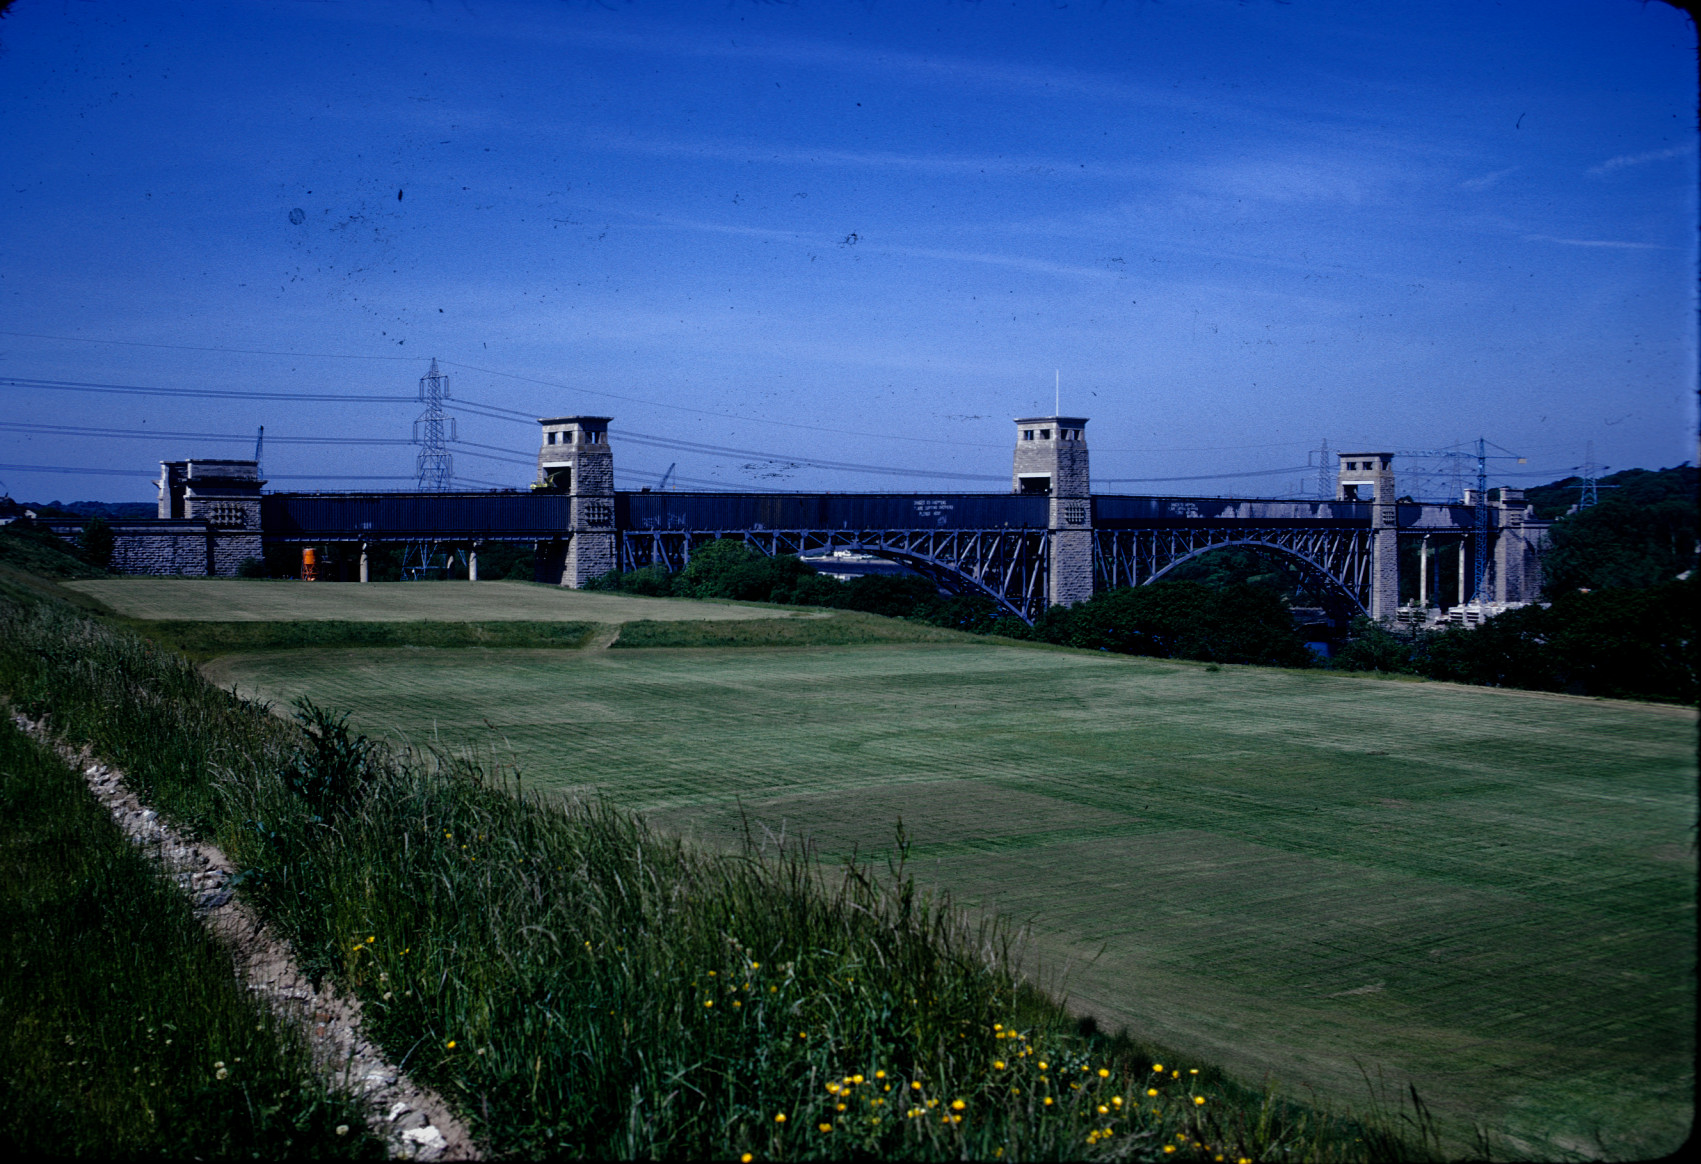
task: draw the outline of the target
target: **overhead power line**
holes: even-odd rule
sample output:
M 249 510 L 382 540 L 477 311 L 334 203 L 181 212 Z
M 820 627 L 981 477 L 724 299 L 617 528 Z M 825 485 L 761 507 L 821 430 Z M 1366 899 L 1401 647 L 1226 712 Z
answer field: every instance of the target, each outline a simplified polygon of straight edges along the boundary
M 0 471 L 103 475 L 154 479 L 160 470 L 156 467 L 134 470 L 63 466 L 12 464 L 0 464 Z M 327 474 L 278 474 L 268 480 L 387 480 L 412 481 L 413 477 L 406 475 L 349 475 Z
M 1271 476 L 1305 471 L 1312 467 L 1304 465 L 1257 471 L 1221 474 L 1133 478 L 1099 478 L 1100 483 L 1110 484 L 1162 483 L 1188 481 L 1238 479 Z
M 0 376 L 0 385 L 41 390 L 56 390 L 180 397 L 262 400 L 282 400 L 312 402 L 332 401 L 347 403 L 417 403 L 416 396 L 255 391 L 168 388 L 95 382 L 62 381 Z

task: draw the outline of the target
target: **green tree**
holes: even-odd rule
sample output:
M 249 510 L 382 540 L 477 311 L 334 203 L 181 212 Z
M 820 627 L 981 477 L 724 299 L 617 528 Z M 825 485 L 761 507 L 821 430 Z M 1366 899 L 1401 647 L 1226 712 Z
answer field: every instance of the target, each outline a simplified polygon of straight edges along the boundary
M 1032 636 L 1062 645 L 1123 653 L 1215 661 L 1302 667 L 1312 665 L 1313 657 L 1294 631 L 1289 610 L 1279 595 L 1267 587 L 1233 583 L 1216 589 L 1197 582 L 1163 582 L 1104 591 L 1071 608 L 1053 607 L 1035 627 Z
M 108 522 L 100 516 L 93 516 L 85 522 L 79 540 L 79 550 L 85 561 L 102 570 L 109 569 L 115 546 L 114 534 Z

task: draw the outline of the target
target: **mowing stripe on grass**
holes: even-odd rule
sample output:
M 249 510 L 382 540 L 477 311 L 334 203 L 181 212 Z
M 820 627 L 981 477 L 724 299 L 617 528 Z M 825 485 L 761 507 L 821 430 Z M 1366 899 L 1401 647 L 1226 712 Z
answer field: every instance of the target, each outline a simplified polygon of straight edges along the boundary
M 918 870 L 970 902 L 1032 921 L 1037 959 L 1069 972 L 1071 995 L 1100 1016 L 1175 1045 L 1200 1047 L 1250 1080 L 1269 1073 L 1350 1106 L 1365 1100 L 1364 1072 L 1416 1083 L 1462 1151 L 1479 1121 L 1532 1154 L 1660 1154 L 1682 1140 L 1692 1116 L 1696 854 L 1695 714 L 1689 709 L 1450 685 L 1160 661 L 980 643 L 808 650 L 615 651 L 550 659 L 518 653 L 482 659 L 306 656 L 223 660 L 209 673 L 275 699 L 305 693 L 355 709 L 366 730 L 445 740 L 504 741 L 536 787 L 601 792 L 711 843 L 734 844 L 744 816 L 814 838 L 827 853 L 884 853 L 901 815 Z

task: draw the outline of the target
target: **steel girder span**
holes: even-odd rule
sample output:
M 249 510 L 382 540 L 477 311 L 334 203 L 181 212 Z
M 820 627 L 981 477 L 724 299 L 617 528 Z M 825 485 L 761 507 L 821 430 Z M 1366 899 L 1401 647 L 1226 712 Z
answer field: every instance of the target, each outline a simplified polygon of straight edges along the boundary
M 801 555 L 843 550 L 887 558 L 915 570 L 952 594 L 989 597 L 1011 614 L 1030 622 L 1045 610 L 1050 533 L 1044 529 L 880 529 L 762 529 L 736 528 L 716 530 L 622 530 L 619 534 L 619 565 L 624 572 L 658 564 L 671 572 L 684 568 L 694 544 L 732 537 L 765 555 Z
M 1368 613 L 1371 598 L 1373 532 L 1366 528 L 1272 526 L 1264 528 L 1245 524 L 1099 530 L 1094 533 L 1094 591 L 1123 586 L 1136 586 L 1158 581 L 1180 564 L 1214 551 L 1234 547 L 1243 547 L 1291 560 L 1326 590 L 1348 600 L 1355 613 Z

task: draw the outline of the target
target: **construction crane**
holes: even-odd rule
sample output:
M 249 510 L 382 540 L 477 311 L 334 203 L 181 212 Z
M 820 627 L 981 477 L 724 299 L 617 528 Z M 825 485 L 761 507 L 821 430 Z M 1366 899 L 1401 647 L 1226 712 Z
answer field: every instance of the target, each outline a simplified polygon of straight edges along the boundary
M 676 462 L 671 464 L 664 474 L 663 474 L 657 487 L 657 491 L 665 491 L 671 479 L 673 478 L 677 464 Z
M 1475 443 L 1476 481 L 1473 530 L 1474 554 L 1474 579 L 1471 599 L 1482 603 L 1487 569 L 1488 529 L 1487 480 L 1487 464 L 1488 459 L 1513 460 L 1520 465 L 1526 463 L 1526 458 L 1480 437 Z M 1402 450 L 1395 454 L 1401 457 L 1442 458 L 1457 458 L 1464 452 L 1456 447 L 1448 450 Z M 1486 452 L 1490 446 L 1499 451 L 1493 454 Z
M 263 425 L 258 427 L 254 456 L 257 477 L 263 476 L 261 465 L 263 446 L 263 440 L 264 428 Z

